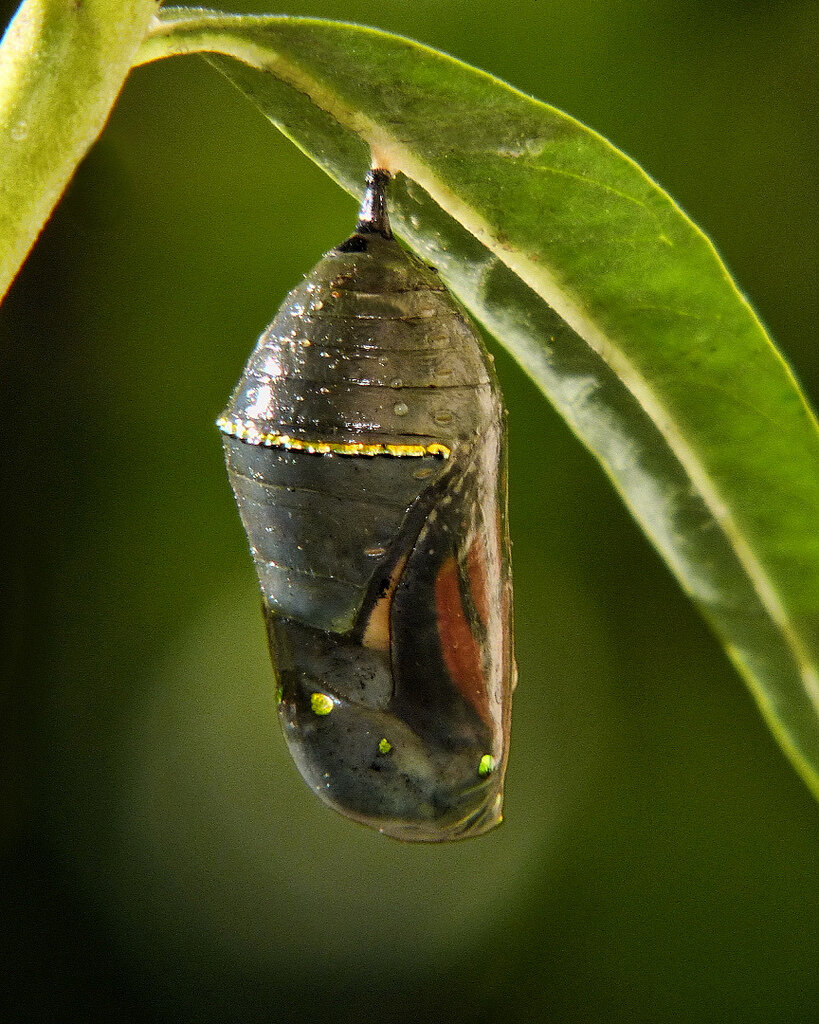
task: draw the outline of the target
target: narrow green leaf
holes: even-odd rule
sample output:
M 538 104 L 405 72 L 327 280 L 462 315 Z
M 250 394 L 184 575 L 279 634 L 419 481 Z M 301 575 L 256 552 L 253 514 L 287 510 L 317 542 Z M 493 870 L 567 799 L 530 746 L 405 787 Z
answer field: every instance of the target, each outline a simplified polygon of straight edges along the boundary
M 770 726 L 808 784 L 819 795 L 819 429 L 792 375 L 705 237 L 635 163 L 575 120 L 471 67 L 408 40 L 357 26 L 305 19 L 236 16 L 168 9 L 142 50 L 142 61 L 197 50 L 229 55 L 209 58 L 288 136 L 349 191 L 359 195 L 371 148 L 377 162 L 400 174 L 393 189 L 394 225 L 409 245 L 434 264 L 463 303 L 514 354 L 597 457 L 633 513 L 684 587 L 709 618 L 753 692 Z M 532 458 L 549 458 L 531 438 Z M 526 428 L 510 424 L 518 438 Z

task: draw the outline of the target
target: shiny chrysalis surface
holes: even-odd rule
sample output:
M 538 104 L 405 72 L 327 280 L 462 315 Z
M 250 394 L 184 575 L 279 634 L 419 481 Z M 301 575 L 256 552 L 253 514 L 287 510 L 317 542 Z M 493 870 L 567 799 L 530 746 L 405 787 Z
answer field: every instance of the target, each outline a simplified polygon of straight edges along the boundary
M 392 238 L 386 210 L 387 173 L 373 171 L 355 234 L 325 256 L 288 297 L 256 347 L 220 420 L 228 471 L 260 581 L 272 659 L 277 674 L 280 718 L 293 761 L 312 790 L 336 810 L 385 834 L 409 841 L 447 841 L 480 834 L 500 822 L 514 672 L 503 406 L 491 363 L 477 335 L 436 274 Z

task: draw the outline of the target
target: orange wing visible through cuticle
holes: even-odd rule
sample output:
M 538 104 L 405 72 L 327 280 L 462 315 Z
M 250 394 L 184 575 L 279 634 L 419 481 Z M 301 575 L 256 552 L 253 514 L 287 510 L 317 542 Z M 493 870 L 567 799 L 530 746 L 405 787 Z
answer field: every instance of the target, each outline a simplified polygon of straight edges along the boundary
M 471 703 L 483 720 L 487 713 L 487 694 L 483 671 L 483 661 L 480 646 L 473 633 L 465 613 L 461 594 L 458 567 L 454 558 L 450 557 L 440 566 L 435 583 L 435 604 L 438 632 L 442 656 L 449 675 L 463 697 Z
M 407 557 L 403 556 L 396 564 L 382 595 L 378 599 L 372 607 L 363 632 L 362 641 L 363 646 L 374 650 L 389 651 L 390 647 L 390 616 L 392 603 L 395 591 L 407 561 Z

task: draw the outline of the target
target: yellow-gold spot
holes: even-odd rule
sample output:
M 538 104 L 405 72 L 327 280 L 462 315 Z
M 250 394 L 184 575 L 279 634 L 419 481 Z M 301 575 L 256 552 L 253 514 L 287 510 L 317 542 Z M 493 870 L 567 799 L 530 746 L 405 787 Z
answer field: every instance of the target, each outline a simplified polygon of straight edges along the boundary
M 388 754 L 392 748 L 392 745 L 386 738 L 382 738 L 378 745 L 379 752 L 382 754 Z
M 334 707 L 334 704 L 331 698 L 325 694 L 318 692 L 314 692 L 310 698 L 311 709 L 316 715 L 323 716 L 330 714 Z
M 490 754 L 486 754 L 481 757 L 478 769 L 479 775 L 483 776 L 487 776 L 495 769 L 495 758 Z

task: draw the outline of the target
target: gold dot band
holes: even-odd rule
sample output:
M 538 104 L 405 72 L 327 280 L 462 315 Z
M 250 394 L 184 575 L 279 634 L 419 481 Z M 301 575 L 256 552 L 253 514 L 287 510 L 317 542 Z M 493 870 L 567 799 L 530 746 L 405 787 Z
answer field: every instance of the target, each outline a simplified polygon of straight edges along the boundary
M 282 434 L 261 432 L 253 425 L 220 417 L 216 422 L 217 427 L 223 433 L 251 444 L 285 449 L 291 451 L 302 451 L 314 454 L 333 454 L 355 456 L 373 456 L 384 455 L 398 457 L 415 457 L 432 456 L 448 459 L 452 451 L 446 446 L 439 443 L 432 443 L 428 445 L 404 444 L 369 444 L 357 442 L 331 442 L 301 439 Z

